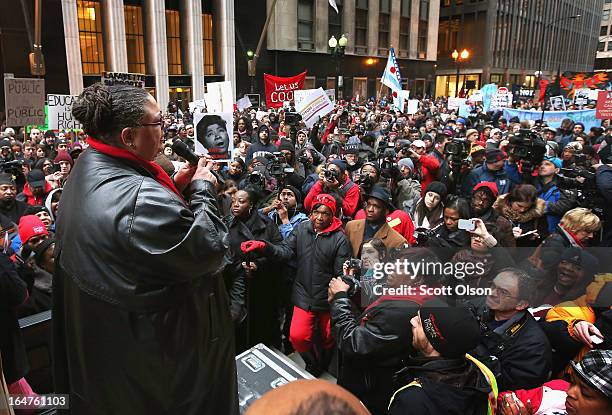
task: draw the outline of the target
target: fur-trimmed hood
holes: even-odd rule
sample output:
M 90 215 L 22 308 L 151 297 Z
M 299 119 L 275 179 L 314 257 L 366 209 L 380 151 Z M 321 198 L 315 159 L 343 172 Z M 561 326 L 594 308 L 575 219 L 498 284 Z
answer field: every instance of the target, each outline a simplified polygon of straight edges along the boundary
M 493 205 L 493 209 L 502 216 L 514 223 L 526 223 L 541 217 L 544 215 L 545 207 L 546 203 L 543 199 L 537 198 L 535 203 L 526 213 L 519 213 L 512 210 L 508 198 L 508 193 L 503 195 L 499 196 Z

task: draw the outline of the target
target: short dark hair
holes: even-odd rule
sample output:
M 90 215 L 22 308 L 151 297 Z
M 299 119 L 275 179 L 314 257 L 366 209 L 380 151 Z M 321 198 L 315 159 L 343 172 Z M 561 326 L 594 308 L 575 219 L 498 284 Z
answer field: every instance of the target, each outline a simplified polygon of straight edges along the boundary
M 509 195 L 508 202 L 527 202 L 532 204 L 536 202 L 537 198 L 537 189 L 533 185 L 527 184 L 523 184 L 517 186 L 513 188 Z
M 196 130 L 197 136 L 200 141 L 205 137 L 207 129 L 209 126 L 217 124 L 227 130 L 226 123 L 224 119 L 217 115 L 206 115 L 196 124 Z

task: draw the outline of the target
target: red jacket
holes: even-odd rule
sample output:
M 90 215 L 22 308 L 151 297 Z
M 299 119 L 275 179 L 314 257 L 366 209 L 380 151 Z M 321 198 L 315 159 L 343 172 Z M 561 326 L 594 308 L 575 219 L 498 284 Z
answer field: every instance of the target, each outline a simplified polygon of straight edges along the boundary
M 421 185 L 421 197 L 424 197 L 425 193 L 425 190 L 429 184 L 437 179 L 437 174 L 440 166 L 439 162 L 436 157 L 431 155 L 424 154 L 419 157 L 419 162 L 421 166 L 421 178 L 422 176 Z
M 354 184 L 347 179 L 341 187 L 349 186 L 343 198 L 342 207 L 343 215 L 352 217 L 357 209 L 360 199 L 360 195 L 359 186 Z M 309 192 L 304 201 L 304 208 L 309 212 L 312 210 L 314 198 L 319 194 L 324 193 L 322 184 L 319 179 L 312 187 Z
M 25 198 L 25 202 L 30 205 L 39 206 L 43 205 L 45 201 L 47 194 L 51 192 L 53 189 L 52 185 L 49 182 L 45 181 L 44 192 L 43 196 L 37 197 L 32 194 L 32 191 L 27 183 L 25 185 L 22 193 Z

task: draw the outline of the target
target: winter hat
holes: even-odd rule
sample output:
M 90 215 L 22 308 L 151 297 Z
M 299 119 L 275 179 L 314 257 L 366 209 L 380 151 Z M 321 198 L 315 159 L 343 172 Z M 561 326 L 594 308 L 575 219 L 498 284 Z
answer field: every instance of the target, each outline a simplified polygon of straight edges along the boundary
M 297 205 L 300 205 L 302 201 L 302 195 L 300 191 L 296 188 L 293 186 L 289 184 L 285 184 L 280 191 L 279 194 L 279 196 L 281 191 L 282 193 L 282 190 L 287 189 L 291 191 L 294 195 L 296 199 Z
M 460 358 L 477 346 L 480 340 L 480 327 L 478 321 L 472 312 L 468 308 L 462 307 L 447 308 L 423 306 L 419 311 L 424 333 L 434 349 L 444 357 L 451 358 Z
M 316 196 L 315 196 L 313 204 L 312 210 L 316 209 L 320 204 L 324 205 L 330 209 L 332 213 L 332 216 L 336 217 L 336 201 L 333 196 L 323 193 Z
M 569 149 L 575 152 L 579 152 L 578 153 L 582 152 L 583 148 L 582 144 L 578 142 L 574 141 L 569 143 L 565 146 L 565 149 Z
M 392 203 L 392 199 L 390 194 L 388 190 L 378 185 L 374 185 L 370 191 L 370 192 L 364 195 L 366 200 L 369 198 L 374 198 L 379 200 L 383 202 L 387 207 L 390 212 L 396 210 Z
M 403 167 L 407 167 L 410 171 L 414 171 L 414 165 L 411 159 L 409 158 L 403 158 L 398 161 L 398 165 L 400 168 Z
M 490 134 L 491 138 L 494 134 L 498 133 L 502 133 L 502 130 L 498 128 L 493 128 L 490 132 Z
M 47 235 L 48 237 L 48 232 L 45 226 L 42 222 L 37 216 L 33 215 L 25 215 L 27 216 L 22 216 L 19 222 L 18 229 L 19 234 L 22 244 L 26 244 L 32 237 L 42 235 Z
M 581 361 L 577 363 L 570 362 L 576 374 L 586 383 L 593 388 L 599 391 L 609 399 L 612 399 L 612 350 L 601 350 L 598 349 L 587 352 Z
M 10 148 L 11 146 L 10 140 L 5 138 L 6 139 L 1 140 L 0 143 L 0 148 L 2 148 L 6 147 Z
M 45 183 L 45 176 L 42 170 L 36 169 L 34 169 L 29 172 L 26 177 L 27 183 L 28 184 L 30 188 L 43 187 L 44 187 Z
M 555 157 L 545 157 L 543 161 L 546 161 L 552 163 L 557 168 L 562 168 L 562 162 L 559 158 Z
M 445 199 L 447 195 L 447 188 L 445 184 L 441 182 L 437 181 L 433 181 L 427 186 L 425 190 L 425 194 L 427 194 L 427 192 L 433 192 L 439 195 L 441 200 Z
M 346 162 L 339 159 L 334 159 L 329 162 L 329 164 L 333 164 L 339 167 L 343 174 L 345 173 L 347 169 L 347 165 Z
M 486 162 L 489 163 L 494 163 L 505 159 L 506 155 L 502 150 L 493 148 L 494 149 L 487 149 L 486 152 Z
M 472 146 L 470 151 L 470 155 L 474 155 L 475 153 L 484 152 L 485 150 L 485 148 L 480 145 L 475 144 L 475 145 Z
M 457 118 L 456 122 L 457 124 L 461 124 L 465 125 L 466 124 L 466 120 L 463 118 Z
M 69 155 L 67 151 L 60 151 L 54 160 L 54 163 L 58 163 L 61 161 L 68 162 L 72 167 L 74 163 L 74 162 L 73 158 Z
M 422 140 L 417 140 L 419 139 L 415 140 L 412 143 L 413 146 L 419 148 L 426 148 L 426 145 L 424 141 Z
M 350 137 L 347 143 L 344 148 L 344 150 L 345 154 L 358 154 L 360 149 L 361 141 L 355 136 L 351 136 L 353 137 Z
M 483 189 L 488 189 L 492 195 L 496 198 L 498 197 L 499 192 L 497 186 L 495 182 L 480 182 L 474 187 L 472 191 L 472 196 L 477 191 Z
M 15 182 L 10 174 L 6 173 L 1 173 L 0 176 L 0 185 L 10 185 L 14 186 L 16 185 Z
M 588 252 L 583 249 L 576 247 L 569 247 L 563 251 L 561 256 L 560 261 L 565 261 L 580 266 L 586 273 L 586 274 L 591 276 L 599 271 L 599 263 L 598 259 Z
M 279 151 L 286 150 L 291 151 L 289 152 L 295 153 L 295 147 L 291 142 L 286 140 L 282 140 L 278 148 Z
M 31 215 L 35 215 L 41 212 L 45 212 L 49 213 L 45 206 L 37 205 L 28 205 L 24 211 L 24 216 Z
M 478 130 L 474 129 L 468 129 L 466 133 L 466 137 L 468 137 L 473 134 L 478 134 Z
M 266 124 L 262 124 L 259 128 L 259 133 L 263 132 L 261 131 L 266 131 L 268 134 L 269 136 L 270 132 L 269 128 Z

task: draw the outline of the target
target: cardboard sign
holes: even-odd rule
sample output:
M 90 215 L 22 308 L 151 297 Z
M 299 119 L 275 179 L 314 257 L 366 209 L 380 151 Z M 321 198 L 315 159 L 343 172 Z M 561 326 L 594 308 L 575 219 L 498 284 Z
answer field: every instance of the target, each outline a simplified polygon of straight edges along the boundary
M 72 117 L 72 107 L 74 100 L 78 97 L 70 95 L 60 95 L 51 94 L 47 95 L 48 109 L 49 129 L 54 130 L 77 129 L 82 129 L 81 123 Z
M 316 121 L 334 110 L 334 105 L 321 87 L 320 89 L 315 90 L 300 102 L 300 106 L 296 105 L 296 111 L 301 114 L 304 122 L 308 128 L 312 128 Z
M 40 125 L 45 123 L 45 84 L 43 79 L 17 78 L 4 78 L 6 125 L 13 126 Z
M 508 89 L 504 87 L 498 88 L 498 92 L 492 95 L 490 105 L 490 110 L 496 110 L 506 108 L 512 106 L 513 98 L 514 97 L 512 93 L 508 91 Z
M 335 102 L 336 100 L 335 94 L 335 90 L 333 89 L 326 89 L 325 92 L 329 98 L 331 100 L 329 101 Z
M 579 89 L 575 91 L 574 98 L 574 104 L 579 106 L 583 106 L 588 104 L 590 94 L 590 90 L 588 89 Z
M 206 101 L 203 99 L 199 100 L 197 100 L 189 103 L 188 106 L 189 106 L 189 110 L 191 113 L 198 112 L 205 112 L 206 106 Z
M 233 112 L 227 112 L 225 113 L 198 113 L 194 114 L 195 149 L 196 154 L 201 155 L 208 155 L 217 162 L 230 161 L 233 149 Z
M 245 96 L 244 97 L 240 99 L 236 102 L 237 108 L 238 110 L 242 111 L 242 110 L 250 108 L 252 105 L 250 100 L 249 97 Z
M 408 100 L 407 113 L 408 114 L 414 114 L 418 111 L 420 102 L 419 100 L 414 99 L 412 100 Z
M 121 84 L 130 85 L 141 88 L 145 88 L 145 75 L 141 74 L 130 73 L 114 72 L 105 72 L 101 77 L 101 83 L 105 85 L 116 85 Z
M 597 100 L 596 111 L 596 119 L 612 119 L 612 91 L 599 91 Z
M 471 95 L 469 96 L 468 101 L 473 102 L 482 102 L 483 100 L 483 96 L 480 90 L 475 90 L 477 91 L 473 91 Z

